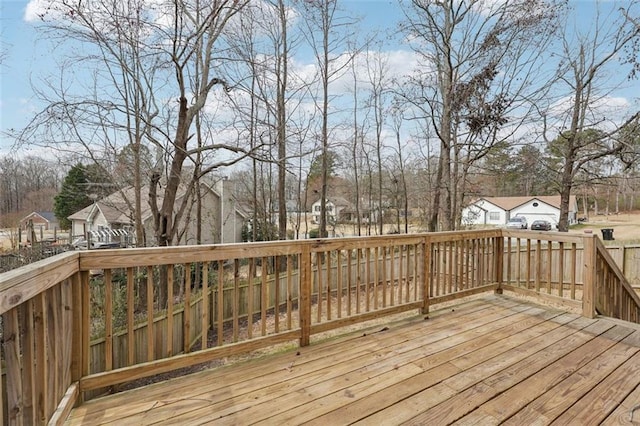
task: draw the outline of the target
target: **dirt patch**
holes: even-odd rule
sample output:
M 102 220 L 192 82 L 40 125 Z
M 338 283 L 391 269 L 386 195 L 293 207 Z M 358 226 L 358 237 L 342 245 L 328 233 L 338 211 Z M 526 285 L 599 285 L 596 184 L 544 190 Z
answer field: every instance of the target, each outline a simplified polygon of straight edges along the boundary
M 627 243 L 636 243 L 640 242 L 640 212 L 632 212 L 628 213 L 590 216 L 588 221 L 580 225 L 573 227 L 569 232 L 576 233 L 582 233 L 589 232 L 596 233 L 601 236 L 601 229 L 613 229 L 613 235 L 616 241 Z

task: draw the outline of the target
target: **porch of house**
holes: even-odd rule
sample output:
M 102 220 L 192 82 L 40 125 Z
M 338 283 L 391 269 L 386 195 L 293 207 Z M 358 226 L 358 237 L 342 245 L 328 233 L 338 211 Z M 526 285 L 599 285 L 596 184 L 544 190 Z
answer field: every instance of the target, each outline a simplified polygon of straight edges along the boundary
M 496 295 L 484 296 L 432 312 L 428 318 L 414 316 L 308 346 L 222 368 L 207 370 L 90 401 L 73 410 L 67 425 L 136 424 L 313 424 L 322 425 L 345 424 L 500 424 L 637 424 L 640 420 L 640 326 L 607 319 L 593 319 L 515 298 Z
M 222 245 L 82 251 L 62 254 L 0 275 L 0 377 L 0 416 L 3 424 L 204 424 L 208 423 L 319 424 L 438 424 L 547 423 L 572 424 L 640 422 L 640 298 L 598 236 L 496 229 L 488 230 Z M 231 357 L 247 356 L 258 349 L 275 353 L 231 366 L 210 369 L 179 377 L 182 371 Z M 171 380 L 110 395 L 133 381 L 146 381 L 159 375 L 171 375 Z M 353 333 L 352 327 L 376 321 L 375 327 Z

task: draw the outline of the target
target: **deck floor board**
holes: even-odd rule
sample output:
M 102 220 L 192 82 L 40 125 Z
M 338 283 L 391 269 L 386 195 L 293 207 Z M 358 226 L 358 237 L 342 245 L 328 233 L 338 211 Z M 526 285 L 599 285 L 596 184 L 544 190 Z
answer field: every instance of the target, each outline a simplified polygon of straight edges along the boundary
M 89 401 L 73 410 L 66 424 L 191 424 L 376 424 L 526 424 L 534 420 L 538 424 L 598 424 L 613 424 L 640 419 L 640 329 L 634 325 L 602 319 L 593 320 L 507 296 L 489 295 L 431 313 L 429 320 L 416 317 L 325 341 L 231 366 L 204 371 Z

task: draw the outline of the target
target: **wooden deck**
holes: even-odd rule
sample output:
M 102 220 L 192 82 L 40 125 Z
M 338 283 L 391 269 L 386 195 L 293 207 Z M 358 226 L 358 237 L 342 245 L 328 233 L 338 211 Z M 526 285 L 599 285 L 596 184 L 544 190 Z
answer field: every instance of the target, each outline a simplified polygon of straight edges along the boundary
M 504 296 L 490 295 L 432 313 L 428 320 L 416 317 L 298 349 L 229 367 L 205 371 L 91 401 L 73 410 L 67 424 L 256 424 L 275 425 L 309 423 L 321 425 L 348 424 L 496 424 L 638 424 L 640 420 L 640 327 L 618 321 L 591 319 Z

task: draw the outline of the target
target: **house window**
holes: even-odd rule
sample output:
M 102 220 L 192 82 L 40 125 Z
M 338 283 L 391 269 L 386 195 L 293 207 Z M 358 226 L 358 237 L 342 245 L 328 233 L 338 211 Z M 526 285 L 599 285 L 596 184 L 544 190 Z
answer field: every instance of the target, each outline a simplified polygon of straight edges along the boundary
M 321 206 L 317 205 L 314 207 L 314 211 L 319 212 L 321 210 Z
M 493 212 L 489 212 L 489 220 L 492 221 L 499 221 L 500 219 L 500 212 L 496 212 L 492 211 Z
M 539 204 L 536 202 L 535 201 L 532 205 L 534 206 L 532 207 L 538 207 Z

